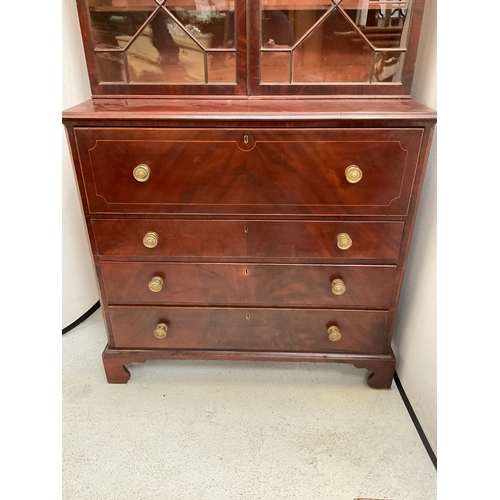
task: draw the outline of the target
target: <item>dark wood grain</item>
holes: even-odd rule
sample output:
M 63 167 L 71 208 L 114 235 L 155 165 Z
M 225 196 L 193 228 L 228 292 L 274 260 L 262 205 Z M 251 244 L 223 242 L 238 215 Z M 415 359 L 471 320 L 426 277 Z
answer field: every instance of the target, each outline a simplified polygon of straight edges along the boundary
M 325 127 L 348 126 L 394 127 L 403 124 L 407 126 L 422 126 L 422 121 L 436 122 L 436 111 L 410 99 L 336 98 L 323 96 L 319 98 L 292 97 L 286 98 L 219 98 L 212 96 L 208 98 L 133 98 L 104 98 L 87 100 L 63 112 L 63 122 L 84 120 L 86 124 L 115 124 L 123 126 L 136 126 L 140 123 L 150 127 L 193 125 L 215 127 L 228 127 L 228 123 L 234 122 L 236 126 L 240 126 L 242 122 L 259 126 L 274 126 L 278 123 L 284 125 L 295 120 L 295 126 L 312 126 L 311 123 Z
M 404 67 L 401 80 L 407 94 L 410 95 L 413 83 L 414 74 L 416 65 L 417 53 L 422 26 L 424 9 L 425 5 L 425 0 L 421 0 L 412 2 L 412 16 L 409 35 L 407 44 L 410 49 L 405 55 Z
M 241 264 L 158 263 L 130 262 L 125 263 L 101 262 L 100 267 L 109 304 L 154 304 L 220 306 L 245 304 L 249 306 L 274 307 L 340 308 L 375 309 L 389 309 L 397 266 L 347 266 L 313 265 Z M 333 295 L 331 283 L 335 279 L 342 279 L 347 290 L 341 295 Z M 152 292 L 147 285 L 156 275 L 164 281 L 160 292 Z
M 393 354 L 389 359 L 385 358 L 373 359 L 365 359 L 353 362 L 353 365 L 359 368 L 365 368 L 371 371 L 370 375 L 368 377 L 367 382 L 370 387 L 376 389 L 390 389 L 394 375 L 396 366 L 396 361 Z
M 145 219 L 100 219 L 93 221 L 93 230 L 96 241 L 98 255 L 103 259 L 168 260 L 236 260 L 257 261 L 276 260 L 300 261 L 363 262 L 376 259 L 380 263 L 388 264 L 397 262 L 404 222 L 360 222 L 356 221 L 330 222 L 260 221 L 256 220 L 244 221 L 221 220 L 213 221 Z M 347 233 L 352 239 L 352 246 L 346 250 L 339 249 L 336 242 L 339 233 Z M 145 248 L 143 238 L 149 231 L 158 234 L 158 245 L 153 248 Z
M 124 384 L 128 382 L 130 378 L 130 372 L 125 365 L 126 363 L 137 362 L 140 360 L 134 357 L 126 359 L 117 359 L 113 357 L 108 355 L 106 349 L 102 356 L 103 364 L 106 376 L 108 383 L 113 384 Z
M 210 360 L 294 362 L 300 361 L 333 363 L 349 363 L 361 369 L 369 370 L 368 383 L 373 388 L 390 389 L 394 372 L 395 358 L 392 350 L 387 354 L 379 354 L 375 355 L 331 352 L 273 352 L 201 350 L 171 349 L 115 349 L 107 346 L 103 353 L 104 364 L 110 383 L 126 383 L 129 379 L 130 373 L 125 365 L 133 363 L 143 363 L 150 359 L 167 360 Z M 374 381 L 374 374 L 378 374 Z
M 392 263 L 396 261 L 404 224 L 400 222 L 360 222 L 356 221 L 330 222 L 255 221 L 249 221 L 247 237 L 247 256 L 262 259 L 280 259 L 329 260 L 333 262 L 365 262 L 376 259 L 380 263 Z M 347 233 L 352 238 L 352 246 L 346 250 L 341 250 L 337 245 L 337 236 L 341 233 Z
M 384 336 L 387 313 L 383 311 L 307 310 L 239 308 L 141 307 L 109 306 L 109 310 L 116 346 L 123 348 L 157 348 L 274 351 L 347 352 L 364 353 L 382 353 L 388 349 L 384 344 Z M 168 325 L 167 337 L 160 339 L 156 338 L 153 333 L 159 322 Z M 329 341 L 327 330 L 331 326 L 337 326 L 342 334 L 341 340 Z
M 336 215 L 345 214 L 374 215 L 406 215 L 422 134 L 422 129 L 369 129 L 343 130 L 303 129 L 295 130 L 273 129 L 232 130 L 180 129 L 83 129 L 75 130 L 90 210 L 94 213 L 201 213 L 205 212 L 257 214 L 272 213 L 290 214 L 305 213 Z M 345 169 L 354 164 L 364 173 L 361 181 L 353 185 L 346 180 Z M 147 182 L 139 182 L 131 175 L 138 164 L 145 164 L 152 170 Z

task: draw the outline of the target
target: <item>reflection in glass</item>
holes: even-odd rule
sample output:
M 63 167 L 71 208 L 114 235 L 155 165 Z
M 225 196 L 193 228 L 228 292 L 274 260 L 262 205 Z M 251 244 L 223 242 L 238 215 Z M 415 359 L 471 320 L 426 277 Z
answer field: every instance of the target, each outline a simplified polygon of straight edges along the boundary
M 196 82 L 204 82 L 206 73 L 205 64 L 208 64 L 208 57 L 206 62 L 205 60 L 206 53 L 202 48 L 210 48 L 214 34 L 208 33 L 204 34 L 197 28 L 190 24 L 186 27 L 187 33 L 183 29 L 171 19 L 167 23 L 167 29 L 174 43 L 178 48 L 177 57 L 177 61 L 184 69 L 189 78 Z
M 149 16 L 159 6 L 154 0 L 88 0 L 94 45 L 95 48 L 108 48 L 117 47 L 116 36 L 133 36 L 146 21 Z
M 264 83 L 288 83 L 290 78 L 290 52 L 263 52 L 261 55 L 261 81 Z
M 125 71 L 124 55 L 123 52 L 117 52 L 104 52 L 96 53 L 96 61 L 97 75 L 100 82 L 124 83 L 127 81 Z
M 262 45 L 265 47 L 283 46 L 290 47 L 295 44 L 296 38 L 288 17 L 284 11 L 276 10 L 266 10 L 262 12 Z
M 212 52 L 208 57 L 208 79 L 209 83 L 236 83 L 236 58 L 234 52 Z
M 399 48 L 403 47 L 407 34 L 409 15 L 409 1 L 405 0 L 395 0 L 389 1 L 379 0 L 364 1 L 360 2 L 357 9 L 349 10 L 349 14 L 359 27 L 363 33 L 373 46 L 377 48 Z
M 196 3 L 196 10 L 184 10 L 180 8 L 171 8 L 169 1 L 168 7 L 173 16 L 189 31 L 198 36 L 205 34 L 210 34 L 210 36 L 202 37 L 199 42 L 206 48 L 215 47 L 223 47 L 225 48 L 234 47 L 235 37 L 235 27 L 232 15 L 228 15 L 230 10 L 226 1 L 219 2 L 210 0 L 197 0 Z M 196 0 L 193 0 L 193 7 Z
M 334 9 L 323 22 L 312 31 L 296 49 L 300 54 L 300 64 L 293 71 L 293 82 L 369 82 L 372 59 L 372 50 L 366 41 L 361 35 L 347 20 L 339 9 Z M 296 13 L 297 18 L 300 19 L 302 11 Z
M 372 79 L 373 82 L 389 82 L 400 81 L 403 63 L 404 53 L 390 51 L 392 52 L 377 52 L 375 56 L 373 76 Z
M 163 0 L 89 0 L 89 5 L 99 81 L 142 83 L 209 83 L 236 83 L 235 48 L 234 2 L 227 0 L 171 0 L 167 3 Z M 103 56 L 110 53 L 110 48 L 116 51 L 115 57 Z M 225 72 L 216 71 L 225 68 Z M 225 49 L 221 56 L 220 49 Z M 216 65 L 211 71 L 211 64 Z
M 405 45 L 408 34 L 410 0 L 261 0 L 261 63 L 261 83 L 331 83 L 340 82 L 361 83 L 401 81 L 403 55 L 406 49 Z M 282 62 L 293 53 L 289 74 L 286 78 L 284 66 L 291 62 Z M 273 57 L 277 62 L 278 68 L 272 68 Z M 277 48 L 280 52 L 271 52 Z

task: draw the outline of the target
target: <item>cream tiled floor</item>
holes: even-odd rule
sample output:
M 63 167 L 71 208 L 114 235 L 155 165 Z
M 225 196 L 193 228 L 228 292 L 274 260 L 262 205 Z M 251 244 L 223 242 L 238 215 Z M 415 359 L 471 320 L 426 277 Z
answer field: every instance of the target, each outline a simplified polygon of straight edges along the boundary
M 393 500 L 432 500 L 436 498 L 436 471 L 422 444 L 394 383 L 392 390 L 378 391 L 367 388 L 366 371 L 347 365 L 292 363 L 189 361 L 155 361 L 130 365 L 131 379 L 126 385 L 107 385 L 100 357 L 106 343 L 102 314 L 99 310 L 82 324 L 63 337 L 63 499 L 186 500 L 284 499 L 352 500 L 359 497 Z

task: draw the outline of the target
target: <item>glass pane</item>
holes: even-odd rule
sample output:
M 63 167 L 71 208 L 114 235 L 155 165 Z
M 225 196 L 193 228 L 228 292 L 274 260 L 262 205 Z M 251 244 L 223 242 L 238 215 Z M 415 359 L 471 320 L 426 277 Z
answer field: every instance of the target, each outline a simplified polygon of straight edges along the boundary
M 209 83 L 229 83 L 233 84 L 236 83 L 236 58 L 234 52 L 212 52 L 208 57 L 208 77 Z
M 234 4 L 224 0 L 192 0 L 194 10 L 186 10 L 176 7 L 172 7 L 171 2 L 167 2 L 167 7 L 181 24 L 193 35 L 194 35 L 205 48 L 231 48 L 235 46 Z M 172 1 L 172 3 L 181 4 L 182 0 Z
M 123 83 L 127 82 L 125 67 L 124 54 L 121 52 L 104 52 L 96 54 L 96 62 L 98 78 L 100 82 L 104 82 Z
M 236 80 L 236 71 L 235 56 L 223 57 L 206 51 L 215 48 L 233 49 L 235 43 L 234 0 L 159 0 L 88 0 L 96 54 L 100 66 L 98 77 L 100 82 L 109 73 L 115 75 L 113 80 L 105 81 L 122 81 L 134 83 L 157 83 L 176 84 L 205 83 L 209 80 L 234 84 Z M 116 57 L 121 59 L 124 67 L 118 80 L 116 68 L 105 69 L 106 59 L 100 53 L 110 48 L 122 50 L 122 56 L 118 51 Z M 206 75 L 206 66 L 211 72 Z M 214 69 L 210 70 L 211 64 L 215 64 Z
M 409 27 L 411 0 L 261 0 L 261 48 L 290 48 L 293 52 L 292 83 L 371 83 L 384 83 L 401 81 L 402 64 Z M 271 58 L 281 54 L 261 52 L 261 83 L 286 82 L 284 67 L 272 67 Z M 403 49 L 392 53 L 383 49 Z
M 361 30 L 368 40 L 377 48 L 404 48 L 406 43 L 407 34 L 409 22 L 409 16 L 410 0 L 344 0 L 341 5 L 349 16 Z
M 103 48 L 118 47 L 116 36 L 133 36 L 146 21 L 152 13 L 159 6 L 154 0 L 88 0 L 90 16 L 95 48 Z
M 372 80 L 374 82 L 397 82 L 401 81 L 401 75 L 404 57 L 404 53 L 392 52 L 378 52 L 375 56 L 374 68 Z
M 128 37 L 128 44 L 123 45 L 127 55 L 129 69 L 130 81 L 134 83 L 205 83 L 205 75 L 204 52 L 189 35 L 182 30 L 163 9 L 159 9 L 151 21 L 139 34 L 135 39 Z M 121 43 L 119 38 L 117 43 Z
M 339 9 L 335 8 L 322 23 L 317 26 L 296 49 L 301 64 L 294 65 L 293 82 L 369 82 L 372 62 L 372 49 L 362 36 L 345 17 Z M 308 11 L 296 11 L 296 16 L 299 20 L 303 13 Z
M 289 83 L 290 77 L 290 52 L 262 52 L 261 57 L 261 81 L 264 83 Z
M 292 23 L 289 17 L 290 15 L 289 11 L 267 9 L 262 11 L 261 21 L 262 25 L 262 29 L 261 38 L 263 47 L 290 47 L 294 45 L 297 39 L 297 35 L 294 30 Z

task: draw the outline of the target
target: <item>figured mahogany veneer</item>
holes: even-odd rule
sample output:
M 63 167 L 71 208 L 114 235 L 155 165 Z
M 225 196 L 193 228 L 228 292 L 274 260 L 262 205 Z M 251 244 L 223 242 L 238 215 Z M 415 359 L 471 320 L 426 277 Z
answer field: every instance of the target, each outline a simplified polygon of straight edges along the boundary
M 280 213 L 405 215 L 408 211 L 410 195 L 423 133 L 422 129 L 294 129 L 290 130 L 276 129 L 157 129 L 135 128 L 128 129 L 78 128 L 75 132 L 90 213 L 231 213 L 254 214 Z M 138 182 L 132 175 L 134 168 L 142 163 L 148 166 L 151 174 L 146 182 Z M 354 164 L 362 171 L 362 180 L 355 184 L 346 181 L 345 169 Z
M 345 362 L 370 370 L 369 387 L 390 388 L 396 361 L 391 349 L 391 336 L 435 119 L 432 111 L 410 100 L 369 100 L 342 99 L 217 101 L 189 99 L 92 100 L 65 113 L 65 120 L 97 275 L 109 342 L 102 356 L 109 383 L 125 383 L 131 377 L 125 365 L 152 359 L 204 359 Z M 345 177 L 345 168 L 355 164 L 362 172 L 361 182 L 350 184 Z M 138 164 L 148 165 L 150 176 L 141 183 L 132 174 Z M 353 243 L 345 250 L 338 248 L 337 236 L 345 232 Z M 148 232 L 156 233 L 157 245 L 148 249 L 142 240 Z M 341 279 L 346 291 L 338 295 L 332 294 L 332 280 Z M 338 327 L 342 337 L 334 342 L 328 338 L 328 327 Z M 153 332 L 160 323 L 168 326 L 165 338 L 157 338 Z M 162 284 L 156 292 L 148 288 L 152 280 Z
M 163 260 L 167 258 L 175 260 L 239 259 L 254 260 L 322 261 L 327 260 L 340 262 L 377 260 L 381 263 L 396 263 L 405 224 L 401 222 L 322 222 L 314 221 L 306 222 L 284 221 L 227 220 L 207 221 L 194 220 L 128 219 L 100 219 L 92 221 L 98 255 L 105 259 Z M 337 235 L 347 233 L 352 239 L 352 247 L 341 251 L 336 242 Z M 155 232 L 158 236 L 158 245 L 152 249 L 143 245 L 143 238 L 147 232 Z
M 100 266 L 107 298 L 113 304 L 160 304 L 208 306 L 239 305 L 277 307 L 340 308 L 389 309 L 397 269 L 396 266 L 372 266 L 304 265 L 205 263 L 188 263 L 102 262 Z M 331 284 L 334 279 L 341 279 L 347 288 L 340 296 L 333 293 Z M 151 291 L 148 285 L 156 275 L 164 281 L 160 291 Z
M 281 309 L 238 308 L 224 309 L 220 308 L 132 307 L 109 306 L 109 312 L 113 328 L 116 348 L 123 348 L 240 350 L 251 351 L 281 351 L 379 353 L 387 349 L 385 341 L 385 328 L 388 316 L 386 311 L 295 310 Z M 342 334 L 338 342 L 329 340 L 327 331 L 329 326 L 337 326 Z M 159 323 L 167 324 L 168 328 L 166 338 L 155 338 L 154 330 Z

